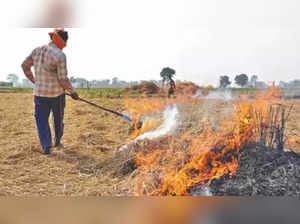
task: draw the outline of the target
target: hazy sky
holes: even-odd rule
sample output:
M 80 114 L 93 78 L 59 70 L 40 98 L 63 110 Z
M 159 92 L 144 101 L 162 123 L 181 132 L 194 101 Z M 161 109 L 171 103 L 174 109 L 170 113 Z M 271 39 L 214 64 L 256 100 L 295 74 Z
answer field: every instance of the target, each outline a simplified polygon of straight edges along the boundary
M 66 51 L 70 76 L 79 76 L 91 79 L 100 79 L 118 77 L 125 80 L 158 79 L 162 68 L 168 66 L 176 69 L 178 78 L 182 80 L 190 80 L 200 84 L 216 84 L 220 75 L 229 75 L 232 79 L 236 74 L 245 73 L 249 75 L 257 74 L 260 80 L 268 81 L 277 80 L 289 80 L 300 78 L 298 70 L 300 49 L 299 39 L 300 33 L 298 26 L 300 19 L 299 9 L 300 3 L 296 0 L 178 0 L 111 0 L 107 1 L 87 0 L 80 3 L 76 0 L 78 4 L 72 9 L 73 17 L 77 19 L 75 25 L 81 27 L 69 29 L 70 38 Z M 36 0 L 22 1 L 10 0 L 0 10 L 2 28 L 1 32 L 0 51 L 1 62 L 0 71 L 0 80 L 4 80 L 9 73 L 22 74 L 20 66 L 23 60 L 35 47 L 48 43 L 48 33 L 52 29 L 28 28 L 20 28 L 24 23 L 25 18 L 31 23 L 39 24 L 39 19 L 32 15 L 44 15 L 47 10 L 42 10 L 43 4 L 39 5 Z

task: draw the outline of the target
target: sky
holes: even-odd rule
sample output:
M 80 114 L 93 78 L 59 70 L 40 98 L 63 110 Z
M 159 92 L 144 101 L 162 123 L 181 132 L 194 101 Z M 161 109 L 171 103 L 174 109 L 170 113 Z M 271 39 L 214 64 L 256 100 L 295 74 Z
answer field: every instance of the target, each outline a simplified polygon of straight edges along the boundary
M 89 79 L 110 79 L 114 77 L 124 80 L 143 80 L 160 79 L 159 74 L 163 67 L 170 67 L 176 70 L 176 78 L 182 80 L 189 80 L 201 85 L 217 85 L 220 75 L 228 75 L 232 79 L 238 74 L 258 75 L 259 79 L 267 82 L 283 80 L 290 81 L 300 77 L 298 72 L 300 47 L 299 41 L 300 31 L 298 24 L 300 17 L 298 11 L 300 4 L 297 0 L 193 0 L 111 0 L 107 1 L 89 0 L 84 1 L 72 0 L 72 6 L 64 0 L 68 15 L 63 19 L 64 24 L 53 24 L 56 18 L 60 18 L 61 14 L 55 15 L 57 8 L 53 10 L 51 5 L 54 0 L 30 0 L 26 1 L 10 0 L 0 10 L 2 31 L 0 46 L 0 80 L 5 80 L 8 74 L 15 73 L 24 78 L 20 65 L 26 57 L 34 48 L 49 42 L 48 32 L 56 25 L 60 25 L 67 28 L 70 37 L 67 48 L 63 50 L 67 56 L 69 76 L 83 77 Z

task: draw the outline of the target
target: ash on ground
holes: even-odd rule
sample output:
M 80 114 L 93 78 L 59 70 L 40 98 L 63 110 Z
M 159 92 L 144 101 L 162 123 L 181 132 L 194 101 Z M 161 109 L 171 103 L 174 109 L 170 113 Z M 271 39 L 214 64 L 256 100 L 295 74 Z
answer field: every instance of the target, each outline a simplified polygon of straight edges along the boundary
M 241 150 L 241 159 L 236 174 L 231 178 L 224 176 L 217 180 L 213 180 L 210 185 L 210 189 L 213 195 L 218 196 L 300 196 L 300 156 L 294 152 L 287 152 L 256 146 Z

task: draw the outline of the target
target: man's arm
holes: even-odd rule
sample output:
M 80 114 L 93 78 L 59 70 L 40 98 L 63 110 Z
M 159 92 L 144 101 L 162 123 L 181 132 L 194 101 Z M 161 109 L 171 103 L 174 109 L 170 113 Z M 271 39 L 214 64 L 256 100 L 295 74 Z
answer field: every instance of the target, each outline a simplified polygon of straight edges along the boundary
M 66 60 L 66 56 L 63 54 L 62 54 L 59 59 L 57 63 L 57 71 L 59 84 L 63 87 L 62 88 L 70 93 L 72 98 L 76 100 L 80 99 L 79 98 L 78 94 L 77 94 L 72 86 L 70 81 L 68 77 L 67 66 Z
M 33 61 L 32 54 L 28 56 L 22 64 L 22 66 L 21 66 L 26 77 L 27 77 L 34 85 L 35 81 L 33 74 L 31 70 L 31 68 L 33 65 Z

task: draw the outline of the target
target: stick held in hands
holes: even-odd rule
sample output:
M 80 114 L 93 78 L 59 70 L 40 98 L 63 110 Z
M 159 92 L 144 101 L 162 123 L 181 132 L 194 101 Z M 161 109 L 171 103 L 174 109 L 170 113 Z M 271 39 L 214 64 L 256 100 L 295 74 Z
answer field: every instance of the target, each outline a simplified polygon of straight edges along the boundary
M 91 102 L 81 98 L 78 95 L 78 100 L 86 103 L 93 106 L 105 111 L 112 113 L 127 120 L 128 122 L 132 122 L 132 119 L 128 116 L 126 115 L 113 110 L 106 108 Z M 71 96 L 73 98 L 71 95 L 71 94 L 66 93 L 66 95 Z

